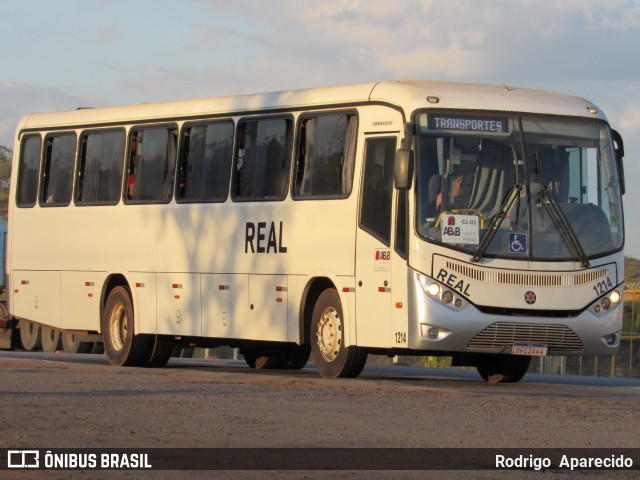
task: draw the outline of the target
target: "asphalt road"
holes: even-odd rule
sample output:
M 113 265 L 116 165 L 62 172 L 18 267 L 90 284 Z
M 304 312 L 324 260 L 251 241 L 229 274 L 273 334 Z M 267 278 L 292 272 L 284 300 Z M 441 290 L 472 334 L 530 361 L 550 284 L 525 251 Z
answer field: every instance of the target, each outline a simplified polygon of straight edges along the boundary
M 520 383 L 494 385 L 483 382 L 475 370 L 433 369 L 399 366 L 367 366 L 359 379 L 321 379 L 311 364 L 299 371 L 254 371 L 239 360 L 172 359 L 165 369 L 111 368 L 103 355 L 78 355 L 19 352 L 0 352 L 0 447 L 4 449 L 116 449 L 235 448 L 242 455 L 245 448 L 279 448 L 296 453 L 292 448 L 319 449 L 364 449 L 368 452 L 384 452 L 388 449 L 446 448 L 455 454 L 470 449 L 555 449 L 560 452 L 573 448 L 616 449 L 636 448 L 640 443 L 640 380 L 528 374 Z M 371 472 L 334 470 L 328 471 L 265 471 L 255 470 L 209 471 L 88 471 L 75 478 L 322 478 L 328 475 L 337 478 L 530 478 L 531 471 L 457 471 L 455 466 L 448 471 L 414 471 L 403 469 Z M 68 478 L 79 472 L 12 472 L 0 470 L 0 478 Z M 637 478 L 638 471 L 608 471 L 604 478 Z M 556 478 L 574 478 L 575 474 L 547 471 L 536 474 Z M 602 472 L 584 472 L 585 478 L 603 478 Z

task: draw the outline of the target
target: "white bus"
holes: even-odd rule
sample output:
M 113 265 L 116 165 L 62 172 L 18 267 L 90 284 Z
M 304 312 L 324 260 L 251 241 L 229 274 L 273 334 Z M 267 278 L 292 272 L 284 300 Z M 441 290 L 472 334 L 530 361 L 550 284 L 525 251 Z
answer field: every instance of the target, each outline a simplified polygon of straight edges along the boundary
M 9 309 L 27 336 L 39 328 L 76 335 L 101 335 L 107 357 L 113 365 L 163 366 L 175 344 L 239 347 L 249 365 L 256 368 L 302 368 L 311 355 L 322 377 L 355 377 L 361 372 L 368 354 L 452 356 L 453 365 L 475 366 L 485 380 L 511 382 L 521 379 L 534 355 L 614 355 L 619 345 L 622 318 L 623 252 L 623 144 L 598 107 L 582 98 L 521 88 L 425 81 L 386 81 L 377 83 L 198 100 L 34 114 L 24 117 L 17 126 L 9 214 L 8 267 Z

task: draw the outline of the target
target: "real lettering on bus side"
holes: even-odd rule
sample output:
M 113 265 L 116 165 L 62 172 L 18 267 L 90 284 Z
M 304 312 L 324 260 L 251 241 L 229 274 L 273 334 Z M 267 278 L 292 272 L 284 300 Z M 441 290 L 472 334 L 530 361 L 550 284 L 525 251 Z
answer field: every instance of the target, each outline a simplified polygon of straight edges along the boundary
M 276 223 L 271 221 L 269 227 L 267 222 L 246 222 L 245 247 L 245 253 L 260 253 L 287 253 L 287 248 L 283 243 L 283 223 L 281 220 L 276 231 Z

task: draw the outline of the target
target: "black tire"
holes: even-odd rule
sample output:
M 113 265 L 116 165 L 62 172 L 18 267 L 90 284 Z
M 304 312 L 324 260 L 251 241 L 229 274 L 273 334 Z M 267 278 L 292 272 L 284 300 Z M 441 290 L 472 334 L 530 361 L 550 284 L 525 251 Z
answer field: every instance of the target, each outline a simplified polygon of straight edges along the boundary
M 515 383 L 521 380 L 526 373 L 530 365 L 531 357 L 527 356 L 500 354 L 487 354 L 482 356 L 478 359 L 476 367 L 481 377 L 486 381 L 490 383 Z
M 345 347 L 344 342 L 344 333 L 343 312 L 338 292 L 334 289 L 327 289 L 319 297 L 315 304 L 312 316 L 310 329 L 311 335 L 311 352 L 317 369 L 320 375 L 325 378 L 353 378 L 358 376 L 364 367 L 367 357 L 367 350 L 357 346 Z
M 84 354 L 92 352 L 94 346 L 94 342 L 81 342 L 78 335 L 64 332 L 61 336 L 62 338 L 62 347 L 65 353 L 80 353 Z
M 271 351 L 269 353 L 260 351 L 260 350 L 252 348 L 246 348 L 242 350 L 245 361 L 250 368 L 261 370 L 272 369 L 278 369 L 285 368 L 287 361 L 285 354 L 280 355 Z
M 134 335 L 134 318 L 132 301 L 128 290 L 121 286 L 116 286 L 109 294 L 102 313 L 101 324 L 104 349 L 109 362 L 116 366 L 142 366 L 149 360 L 152 353 L 152 335 Z
M 256 367 L 256 361 L 258 357 L 257 353 L 249 349 L 243 349 L 245 348 L 241 349 L 241 353 L 243 356 L 245 361 L 250 368 L 255 369 Z
M 289 350 L 287 355 L 285 368 L 292 370 L 299 370 L 303 368 L 308 362 L 311 354 L 311 349 L 309 345 L 292 345 Z
M 20 338 L 23 348 L 27 351 L 33 351 L 38 350 L 42 347 L 41 336 L 41 326 L 32 322 L 25 320 L 20 320 Z
M 174 347 L 174 342 L 173 338 L 156 335 L 150 335 L 152 347 L 144 365 L 145 367 L 156 368 L 164 367 L 172 355 Z
M 43 352 L 50 353 L 54 353 L 62 348 L 61 331 L 50 327 L 43 326 L 41 330 L 41 338 L 42 348 Z

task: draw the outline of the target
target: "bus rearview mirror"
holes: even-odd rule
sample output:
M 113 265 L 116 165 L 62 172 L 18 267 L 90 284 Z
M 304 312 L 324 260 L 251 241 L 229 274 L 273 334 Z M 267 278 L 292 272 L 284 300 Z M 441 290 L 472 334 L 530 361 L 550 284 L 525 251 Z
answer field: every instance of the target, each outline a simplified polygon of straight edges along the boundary
M 413 153 L 411 150 L 402 148 L 397 150 L 395 158 L 394 173 L 394 184 L 396 189 L 401 190 L 408 190 L 411 188 L 413 175 Z

